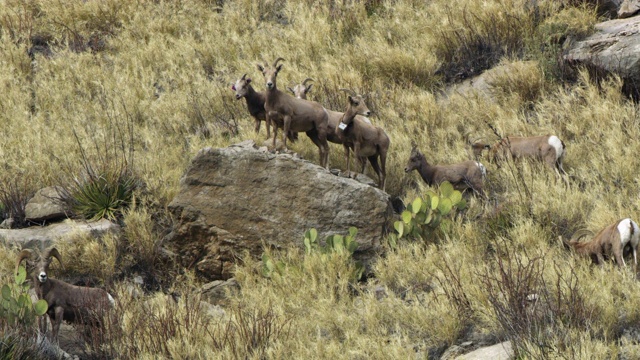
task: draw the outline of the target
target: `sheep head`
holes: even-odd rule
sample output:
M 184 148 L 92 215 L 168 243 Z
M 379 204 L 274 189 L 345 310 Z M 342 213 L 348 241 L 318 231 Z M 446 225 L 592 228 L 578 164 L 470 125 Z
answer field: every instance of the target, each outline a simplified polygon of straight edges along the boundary
M 271 67 L 265 62 L 264 66 L 258 64 L 257 67 L 262 73 L 264 77 L 267 90 L 271 90 L 276 88 L 276 80 L 278 72 L 282 69 L 283 64 L 277 64 L 285 59 L 280 57 L 276 59 Z
M 48 278 L 47 272 L 52 260 L 52 257 L 55 257 L 62 266 L 61 258 L 60 254 L 56 248 L 50 248 L 42 254 L 38 260 L 34 265 L 30 261 L 33 255 L 33 251 L 26 249 L 21 251 L 18 255 L 16 263 L 16 274 L 20 265 L 23 260 L 27 259 L 27 264 L 29 267 L 33 266 L 35 270 L 36 277 L 39 282 L 42 283 L 46 282 Z
M 302 99 L 306 99 L 306 95 L 311 89 L 313 85 L 313 84 L 306 85 L 308 81 L 315 81 L 311 78 L 306 78 L 301 84 L 295 85 L 292 89 L 291 87 L 287 87 L 288 90 L 297 98 Z
M 415 144 L 412 147 L 411 153 L 409 159 L 405 168 L 405 173 L 408 173 L 416 169 L 420 168 L 421 165 L 424 159 L 424 155 L 420 152 Z
M 471 148 L 475 157 L 477 158 L 481 156 L 483 151 L 485 150 L 489 150 L 491 147 L 491 145 L 485 144 L 481 142 L 475 141 L 471 143 Z
M 347 89 L 339 89 L 348 93 L 348 97 L 349 103 L 347 110 L 344 114 L 353 114 L 368 117 L 371 113 L 366 104 L 365 100 L 366 96 L 356 94 L 353 90 Z M 342 122 L 347 125 L 351 123 L 356 116 L 344 116 Z
M 232 89 L 236 92 L 235 96 L 237 100 L 238 100 L 247 95 L 248 91 L 249 85 L 252 82 L 251 78 L 246 78 L 246 73 L 239 79 L 238 79 L 232 87 Z

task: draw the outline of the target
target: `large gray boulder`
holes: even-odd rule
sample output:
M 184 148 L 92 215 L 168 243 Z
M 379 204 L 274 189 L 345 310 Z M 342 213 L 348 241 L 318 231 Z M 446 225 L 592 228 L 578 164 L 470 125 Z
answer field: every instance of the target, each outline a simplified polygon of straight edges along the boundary
M 60 187 L 47 187 L 40 190 L 28 201 L 25 207 L 25 216 L 27 221 L 38 222 L 66 218 L 65 207 L 60 199 L 62 191 Z
M 635 96 L 640 88 L 640 17 L 636 16 L 626 19 L 619 19 L 607 21 L 596 25 L 597 32 L 583 40 L 572 44 L 564 58 L 569 65 L 585 65 L 596 73 L 605 74 L 615 73 L 625 80 L 625 91 Z
M 247 252 L 256 257 L 262 254 L 264 245 L 277 248 L 301 247 L 304 233 L 307 229 L 317 228 L 320 240 L 333 233 L 347 234 L 349 227 L 354 226 L 358 228 L 357 240 L 360 245 L 354 257 L 366 263 L 371 260 L 379 249 L 380 242 L 393 213 L 388 194 L 378 189 L 350 179 L 336 176 L 315 164 L 288 154 L 274 154 L 258 149 L 252 141 L 220 149 L 205 148 L 197 154 L 181 181 L 180 192 L 168 206 L 177 221 L 174 231 L 166 238 L 165 247 L 177 255 L 177 259 L 185 266 L 194 268 L 203 276 L 211 280 L 231 278 L 235 263 Z
M 624 0 L 618 10 L 617 14 L 618 18 L 628 18 L 635 15 L 639 12 L 640 12 L 640 0 Z

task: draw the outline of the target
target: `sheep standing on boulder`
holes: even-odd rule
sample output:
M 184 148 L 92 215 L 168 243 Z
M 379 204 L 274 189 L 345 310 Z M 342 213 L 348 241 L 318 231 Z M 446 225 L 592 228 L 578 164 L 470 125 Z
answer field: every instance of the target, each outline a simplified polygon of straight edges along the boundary
M 264 67 L 258 63 L 257 67 L 263 74 L 266 86 L 265 99 L 265 106 L 267 127 L 274 121 L 274 128 L 273 147 L 276 148 L 276 139 L 278 127 L 282 127 L 286 135 L 289 131 L 298 132 L 305 132 L 307 135 L 319 149 L 320 166 L 328 168 L 329 146 L 327 142 L 327 131 L 328 113 L 319 103 L 296 98 L 279 90 L 277 86 L 277 76 L 283 65 L 278 63 L 284 59 L 278 57 L 271 67 L 266 63 Z M 284 148 L 287 149 L 286 137 L 283 137 Z M 275 120 L 282 118 L 282 121 Z
M 235 96 L 237 100 L 244 98 L 246 102 L 249 113 L 254 118 L 255 126 L 254 130 L 258 135 L 262 121 L 266 121 L 266 114 L 264 106 L 265 100 L 265 93 L 256 91 L 251 85 L 252 79 L 247 77 L 246 73 L 239 79 L 238 79 L 232 87 L 232 90 L 235 91 Z M 294 142 L 299 138 L 296 132 L 289 132 L 287 136 L 290 141 Z M 270 138 L 270 126 L 267 125 L 267 138 Z
M 33 253 L 29 250 L 23 250 L 19 253 L 16 264 L 16 274 L 22 261 L 27 259 L 27 269 L 32 271 L 34 289 L 38 297 L 47 301 L 48 307 L 47 313 L 52 324 L 51 341 L 57 341 L 59 330 L 62 320 L 74 323 L 88 324 L 94 326 L 101 325 L 104 313 L 113 307 L 115 303 L 113 297 L 103 289 L 77 286 L 58 280 L 49 278 L 48 273 L 52 258 L 56 258 L 62 266 L 61 256 L 56 248 L 50 248 L 36 261 L 31 260 Z M 40 325 L 40 330 L 44 335 L 47 327 L 46 318 L 42 318 Z

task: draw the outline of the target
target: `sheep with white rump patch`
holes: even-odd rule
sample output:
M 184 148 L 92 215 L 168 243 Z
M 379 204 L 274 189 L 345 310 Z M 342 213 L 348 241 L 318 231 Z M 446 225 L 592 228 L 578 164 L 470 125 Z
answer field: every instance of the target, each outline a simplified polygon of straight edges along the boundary
M 566 174 L 563 168 L 562 162 L 566 152 L 564 143 L 556 135 L 548 135 L 546 136 L 520 137 L 510 136 L 502 139 L 494 144 L 490 145 L 479 142 L 472 144 L 472 148 L 475 156 L 479 157 L 483 150 L 489 150 L 491 160 L 495 162 L 506 159 L 510 157 L 514 159 L 523 158 L 531 158 L 542 161 L 554 169 L 559 176 Z
M 51 340 L 56 341 L 62 320 L 74 323 L 88 324 L 94 326 L 100 326 L 105 312 L 112 308 L 115 304 L 113 297 L 103 289 L 77 286 L 58 280 L 50 278 L 48 274 L 50 265 L 54 256 L 62 266 L 61 256 L 56 248 L 50 248 L 43 253 L 38 260 L 32 260 L 33 251 L 25 249 L 18 254 L 16 265 L 16 274 L 22 261 L 27 259 L 27 269 L 32 271 L 33 285 L 39 298 L 47 301 L 48 307 L 47 314 L 52 324 Z M 47 325 L 46 318 L 41 318 L 40 329 L 42 334 L 46 333 Z
M 627 217 L 618 221 L 606 227 L 594 236 L 591 241 L 580 242 L 579 239 L 592 233 L 586 230 L 580 230 L 573 235 L 570 241 L 562 240 L 566 246 L 574 249 L 579 254 L 589 256 L 595 264 L 603 264 L 605 259 L 605 255 L 614 257 L 619 267 L 625 267 L 626 265 L 623 256 L 623 251 L 626 245 L 630 246 L 633 254 L 634 264 L 634 271 L 637 271 L 637 249 L 640 239 L 640 229 L 637 223 Z

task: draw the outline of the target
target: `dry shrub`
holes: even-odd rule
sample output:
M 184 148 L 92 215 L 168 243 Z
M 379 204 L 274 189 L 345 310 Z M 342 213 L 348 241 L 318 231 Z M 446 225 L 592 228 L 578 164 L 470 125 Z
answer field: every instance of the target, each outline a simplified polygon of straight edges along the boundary
M 77 232 L 73 232 L 65 236 L 56 246 L 60 252 L 63 260 L 63 273 L 57 276 L 79 280 L 80 284 L 110 284 L 113 282 L 115 275 L 119 273 L 119 264 L 118 260 L 121 252 L 120 247 L 120 234 L 108 233 L 97 240 L 94 235 Z
M 545 82 L 544 74 L 536 62 L 526 62 L 516 61 L 512 62 L 504 61 L 500 64 L 501 71 L 497 71 L 488 81 L 493 96 L 497 99 L 505 104 L 520 104 L 526 109 L 531 109 L 544 90 Z

